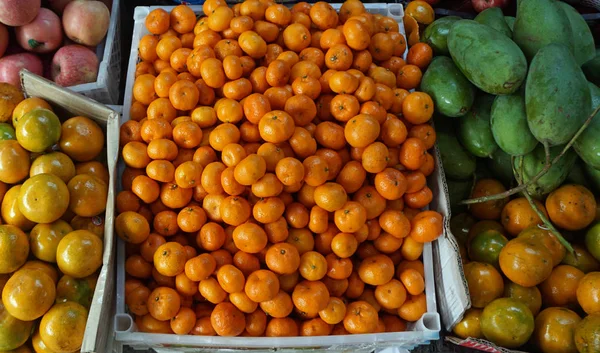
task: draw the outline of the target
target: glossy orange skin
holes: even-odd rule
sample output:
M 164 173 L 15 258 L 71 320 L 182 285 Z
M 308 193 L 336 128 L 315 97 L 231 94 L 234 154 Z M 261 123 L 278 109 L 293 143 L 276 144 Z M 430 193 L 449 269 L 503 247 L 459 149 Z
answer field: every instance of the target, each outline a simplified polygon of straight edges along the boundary
M 584 187 L 579 185 L 564 185 L 551 193 L 546 200 L 546 208 L 551 221 L 559 227 L 568 230 L 579 230 L 584 228 L 594 221 L 596 213 L 596 201 L 591 191 Z
M 538 224 L 542 224 L 541 220 L 537 214 L 533 210 L 526 198 L 522 197 L 522 198 L 513 199 L 505 205 L 502 211 L 500 219 L 503 226 L 510 235 L 517 236 L 522 231 L 527 228 Z M 539 201 L 535 201 L 538 208 L 540 210 L 548 217 L 545 207 Z
M 519 232 L 518 238 L 531 240 L 537 242 L 543 245 L 551 254 L 552 263 L 553 267 L 557 266 L 564 258 L 567 252 L 565 247 L 561 244 L 551 231 L 547 230 L 536 225 L 527 228 L 520 233 Z
M 493 300 L 502 296 L 504 289 L 504 283 L 501 276 L 495 268 L 490 264 L 475 262 L 470 262 L 464 266 L 465 277 L 469 286 L 469 291 L 471 296 L 472 306 L 476 308 L 483 308 Z
M 575 345 L 574 334 L 575 328 L 581 319 L 576 313 L 566 308 L 550 307 L 539 313 L 535 320 L 535 328 L 532 339 L 536 346 L 544 353 L 574 353 L 578 350 Z
M 577 300 L 585 312 L 590 315 L 595 314 L 600 314 L 600 272 L 590 272 L 583 277 L 580 281 L 576 292 Z
M 476 338 L 484 338 L 481 332 L 480 323 L 480 319 L 482 311 L 481 309 L 471 308 L 466 311 L 463 318 L 453 329 L 453 333 L 459 337 L 465 339 L 469 337 Z
M 539 243 L 531 240 L 517 238 L 508 242 L 504 247 L 500 253 L 499 259 L 500 267 L 505 276 L 512 281 L 525 287 L 529 287 L 537 285 L 549 277 L 552 271 L 552 257 L 549 251 Z
M 543 300 L 544 306 L 565 306 L 572 307 L 577 304 L 577 297 L 576 293 L 581 281 L 584 276 L 584 273 L 575 267 L 567 265 L 559 265 L 553 269 L 549 277 L 539 285 Z

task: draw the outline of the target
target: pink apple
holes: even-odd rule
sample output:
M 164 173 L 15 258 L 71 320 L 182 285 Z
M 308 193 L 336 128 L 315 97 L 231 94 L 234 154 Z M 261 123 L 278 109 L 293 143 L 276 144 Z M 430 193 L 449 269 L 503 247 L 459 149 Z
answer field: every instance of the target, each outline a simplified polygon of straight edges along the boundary
M 0 3 L 0 22 L 9 26 L 22 26 L 32 21 L 36 17 L 41 6 L 41 0 L 2 0 Z
M 63 36 L 61 22 L 60 18 L 55 13 L 50 10 L 42 7 L 35 19 L 30 23 L 16 28 L 16 37 L 19 44 L 26 50 L 39 53 L 47 53 L 57 49 L 62 44 Z
M 96 46 L 103 40 L 107 33 L 110 21 L 110 13 L 106 5 L 100 1 L 95 1 L 75 0 L 68 4 L 64 10 L 62 19 L 63 27 L 67 36 L 76 43 L 88 46 Z
M 38 75 L 43 75 L 43 66 L 41 60 L 36 55 L 29 53 L 24 53 L 20 54 L 16 54 L 3 57 L 0 61 L 0 82 L 5 82 L 21 87 L 19 73 L 21 69 L 26 69 Z
M 112 11 L 113 0 L 101 0 L 107 7 L 110 10 L 108 11 Z
M 52 60 L 51 77 L 59 85 L 65 87 L 92 82 L 97 80 L 99 62 L 95 53 L 86 47 L 79 45 L 70 45 L 61 48 L 57 51 Z
M 472 0 L 472 4 L 475 11 L 479 13 L 480 12 L 488 8 L 495 7 L 499 7 L 501 8 L 506 6 L 509 2 L 509 0 Z
M 7 29 L 6 26 L 0 23 L 0 58 L 4 55 L 9 44 L 9 34 Z
M 74 0 L 48 0 L 49 7 L 56 13 L 61 15 L 65 8 L 69 3 L 73 1 Z

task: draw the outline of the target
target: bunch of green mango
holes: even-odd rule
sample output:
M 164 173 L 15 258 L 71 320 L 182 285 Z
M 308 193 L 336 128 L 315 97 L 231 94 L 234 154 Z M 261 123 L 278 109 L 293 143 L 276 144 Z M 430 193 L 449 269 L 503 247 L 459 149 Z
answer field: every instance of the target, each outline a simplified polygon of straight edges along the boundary
M 465 199 L 468 194 L 474 177 L 491 175 L 502 180 L 509 186 L 514 183 L 513 168 L 523 170 L 523 181 L 528 182 L 545 167 L 547 154 L 554 159 L 572 139 L 600 102 L 600 51 L 596 50 L 590 29 L 581 15 L 571 5 L 555 0 L 519 0 L 516 17 L 506 17 L 500 8 L 490 8 L 482 12 L 473 20 L 466 20 L 451 16 L 438 19 L 427 27 L 421 39 L 432 47 L 435 57 L 423 76 L 420 89 L 431 96 L 436 106 L 435 120 L 442 160 L 453 201 Z M 584 182 L 600 191 L 600 112 L 575 141 L 572 148 L 553 164 L 545 175 L 526 189 L 533 197 L 542 198 L 567 180 Z

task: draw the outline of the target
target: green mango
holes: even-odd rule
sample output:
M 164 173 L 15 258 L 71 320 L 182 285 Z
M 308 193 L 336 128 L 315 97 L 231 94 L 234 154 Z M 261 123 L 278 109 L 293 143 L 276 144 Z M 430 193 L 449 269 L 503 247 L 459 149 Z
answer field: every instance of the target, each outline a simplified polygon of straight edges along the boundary
M 487 93 L 499 95 L 512 94 L 521 86 L 527 76 L 527 61 L 521 49 L 509 38 L 496 30 L 472 20 L 460 20 L 453 24 L 448 37 L 448 47 L 453 60 L 464 75 L 476 86 Z
M 556 0 L 521 0 L 518 4 L 516 19 L 514 24 L 513 33 L 513 39 L 530 61 L 540 49 L 551 43 L 561 43 L 567 46 L 571 52 L 573 50 L 571 26 L 569 20 L 562 10 L 558 7 Z
M 480 93 L 477 97 L 473 106 L 469 112 L 458 122 L 457 134 L 460 142 L 469 152 L 478 157 L 489 157 L 498 149 L 498 145 L 495 141 L 491 130 L 490 117 L 491 110 L 494 99 L 494 96 L 482 93 Z
M 582 69 L 588 80 L 598 86 L 600 86 L 600 49 L 596 49 L 596 56 L 592 59 L 585 63 L 582 67 Z
M 584 163 L 583 162 L 583 167 L 586 175 L 589 179 L 589 181 L 592 187 L 596 192 L 600 192 L 600 170 L 592 167 Z
M 567 3 L 560 1 L 556 3 L 564 12 L 570 23 L 574 56 L 578 64 L 581 65 L 594 58 L 595 54 L 595 49 L 594 38 L 592 35 L 590 28 L 580 13 Z
M 488 168 L 493 174 L 494 178 L 498 179 L 503 182 L 503 184 L 507 186 L 511 186 L 514 181 L 514 177 L 512 167 L 511 156 L 506 153 L 501 149 L 498 149 L 492 154 L 490 158 L 486 159 L 486 164 Z
M 526 154 L 532 151 L 538 143 L 538 142 L 530 131 L 528 125 L 524 98 L 520 91 L 512 95 L 502 96 L 496 97 L 492 106 L 490 119 L 491 129 L 494 139 L 500 148 L 509 155 L 517 156 Z
M 433 59 L 423 77 L 421 83 L 421 90 L 429 94 L 434 101 L 436 110 L 443 115 L 451 117 L 459 117 L 465 115 L 471 107 L 475 98 L 475 87 L 469 82 L 455 65 L 451 58 L 444 56 L 440 56 Z
M 584 169 L 584 163 L 578 157 L 574 165 L 566 179 L 566 183 L 572 184 L 576 184 L 584 186 L 589 189 L 591 188 L 590 182 L 589 182 Z
M 534 198 L 540 199 L 558 187 L 565 181 L 571 170 L 576 160 L 576 155 L 573 149 L 569 149 L 555 164 L 551 166 L 547 173 L 527 188 L 527 192 Z M 515 158 L 515 168 L 518 173 L 522 174 L 523 183 L 527 183 L 544 168 L 546 158 L 544 148 L 540 143 L 532 152 L 524 156 L 519 156 Z M 550 148 L 550 159 L 551 161 L 563 151 L 564 146 L 555 146 Z M 523 162 L 523 171 L 521 172 L 520 167 L 521 159 Z
M 421 41 L 426 43 L 430 45 L 433 51 L 436 56 L 443 55 L 449 56 L 449 53 L 447 43 L 447 38 L 451 25 L 462 18 L 455 16 L 448 16 L 437 19 L 426 28 L 421 39 Z
M 594 117 L 588 126 L 577 139 L 573 145 L 576 151 L 584 162 L 595 168 L 600 168 L 600 111 Z M 596 107 L 600 106 L 600 88 L 591 83 L 588 83 L 589 88 L 592 98 L 592 105 L 591 103 L 592 110 L 590 110 L 589 115 Z
M 435 123 L 437 136 L 437 143 L 440 151 L 442 163 L 444 168 L 445 174 L 448 178 L 456 180 L 462 180 L 472 178 L 476 168 L 476 158 L 466 150 L 462 146 L 457 139 L 451 126 L 442 120 L 449 118 L 441 117 L 441 119 L 436 119 Z
M 506 22 L 508 26 L 511 31 L 511 36 L 512 38 L 512 33 L 514 29 L 514 25 L 516 18 L 512 16 L 504 16 L 505 22 Z
M 456 214 L 467 211 L 467 205 L 459 205 L 460 202 L 464 200 L 469 198 L 473 184 L 472 179 L 459 181 L 448 179 L 446 180 L 448 187 L 448 193 L 450 204 L 452 214 Z
M 477 15 L 474 20 L 481 24 L 486 25 L 502 33 L 511 39 L 512 36 L 512 32 L 507 23 L 504 17 L 503 13 L 501 9 L 496 7 L 486 9 Z
M 528 78 L 527 76 L 525 98 L 528 123 L 529 128 L 538 141 L 554 146 L 565 144 L 570 140 L 586 119 L 591 105 L 591 96 L 587 81 L 581 69 L 566 46 L 559 44 L 552 44 L 540 49 L 531 63 Z

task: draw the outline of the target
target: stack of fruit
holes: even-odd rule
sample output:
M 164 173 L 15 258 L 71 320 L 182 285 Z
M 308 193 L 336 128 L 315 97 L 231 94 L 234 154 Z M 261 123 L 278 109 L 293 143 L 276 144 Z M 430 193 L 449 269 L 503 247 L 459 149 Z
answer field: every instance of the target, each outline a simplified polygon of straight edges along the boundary
M 97 278 L 97 271 L 102 264 L 104 234 L 101 217 L 106 207 L 108 171 L 101 162 L 96 161 L 104 148 L 104 135 L 100 127 L 90 119 L 79 116 L 61 122 L 48 103 L 40 98 L 25 98 L 17 88 L 5 83 L 0 83 L 0 121 L 13 121 L 0 124 L 0 196 L 1 208 L 0 243 L 0 288 L 2 295 L 0 306 L 0 351 L 31 352 L 30 345 L 37 352 L 73 352 L 80 349 Z
M 432 56 L 431 47 L 422 43 L 411 48 L 405 61 L 406 42 L 395 19 L 367 13 L 360 0 L 346 1 L 338 13 L 326 2 L 296 4 L 291 9 L 268 0 L 249 0 L 229 8 L 224 0 L 209 0 L 202 5 L 206 16 L 199 19 L 189 7 L 177 6 L 169 13 L 158 8 L 145 19 L 149 34 L 141 38 L 129 121 L 121 126 L 122 156 L 126 166 L 117 203 L 116 233 L 127 242 L 126 274 L 126 304 L 143 332 L 233 336 L 295 336 L 404 331 L 407 323 L 418 320 L 427 311 L 423 264 L 420 260 L 424 245 L 442 235 L 442 216 L 434 211 L 423 211 L 434 197 L 425 182 L 436 166 L 429 150 L 434 146 L 435 132 L 429 123 L 434 107 L 430 96 L 421 92 L 408 93 L 417 86 Z
M 62 86 L 72 86 L 96 81 L 99 68 L 99 62 L 94 49 L 106 38 L 110 22 L 110 8 L 113 0 L 94 1 L 82 0 L 48 0 L 48 8 L 41 7 L 41 0 L 2 0 L 0 4 L 0 59 L 0 81 L 20 86 L 19 71 L 24 68 L 38 75 L 44 75 Z
M 460 213 L 466 204 L 470 214 L 461 214 L 453 218 L 453 231 L 463 250 L 464 267 L 473 307 L 453 330 L 460 337 L 485 338 L 503 347 L 515 348 L 528 343 L 544 352 L 600 352 L 600 291 L 600 242 L 599 225 L 593 225 L 598 205 L 590 189 L 598 185 L 600 116 L 596 114 L 600 103 L 600 89 L 587 81 L 581 66 L 595 57 L 594 42 L 589 29 L 582 17 L 569 5 L 551 0 L 521 0 L 516 18 L 504 17 L 501 9 L 493 8 L 481 12 L 473 21 L 450 17 L 437 20 L 426 29 L 423 40 L 431 45 L 436 55 L 422 80 L 421 89 L 432 96 L 439 114 L 435 119 L 445 172 L 448 178 L 453 210 Z M 590 186 L 583 174 L 583 168 L 594 183 Z M 523 197 L 509 198 L 520 193 Z M 516 182 L 517 186 L 507 191 Z
M 581 244 L 573 245 L 573 253 L 568 252 L 553 233 L 545 227 L 544 223 L 525 197 L 488 202 L 471 205 L 469 213 L 461 213 L 451 220 L 452 231 L 461 246 L 465 275 L 468 283 L 472 306 L 463 319 L 454 329 L 454 333 L 460 337 L 485 338 L 503 347 L 516 348 L 528 342 L 542 352 L 593 352 L 598 350 L 597 338 L 600 333 L 600 235 L 600 223 L 594 224 L 597 207 L 593 194 L 583 186 L 566 184 L 553 191 L 543 204 L 535 200 L 536 208 L 556 226 L 573 232 L 573 239 L 579 238 Z M 503 186 L 499 181 L 492 179 L 480 179 L 475 186 L 472 196 L 477 196 L 483 190 L 494 192 Z

